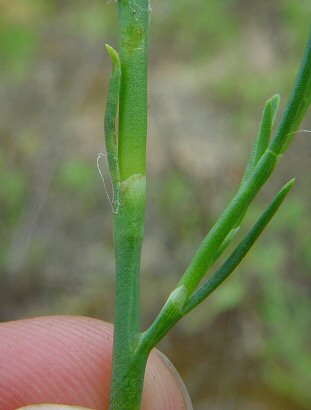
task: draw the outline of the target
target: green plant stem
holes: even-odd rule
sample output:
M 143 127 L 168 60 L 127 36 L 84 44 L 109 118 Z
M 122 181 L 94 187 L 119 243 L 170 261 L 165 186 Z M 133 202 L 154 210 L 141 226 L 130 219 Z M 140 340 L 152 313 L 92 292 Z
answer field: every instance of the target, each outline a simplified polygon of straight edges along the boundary
M 141 251 L 144 229 L 145 191 L 145 177 L 140 175 L 134 175 L 121 183 L 120 200 L 121 205 L 115 216 L 115 223 L 114 234 L 116 258 L 116 306 L 114 330 L 113 370 L 110 403 L 110 408 L 114 410 L 129 409 L 139 409 L 143 384 L 144 373 L 147 357 L 135 355 L 137 348 L 140 332 L 140 267 Z
M 114 235 L 116 262 L 116 306 L 114 332 L 113 365 L 110 398 L 110 410 L 139 410 L 140 406 L 143 385 L 144 375 L 148 354 L 143 352 L 137 352 L 140 335 L 140 273 L 141 251 L 144 232 L 146 189 L 145 167 L 146 162 L 147 102 L 147 40 L 148 18 L 148 0 L 119 0 L 119 21 L 121 78 L 120 87 L 119 110 L 119 129 L 117 145 L 117 167 L 119 174 L 119 182 L 114 183 L 114 190 L 117 195 L 118 204 L 115 209 L 114 224 Z M 112 162 L 110 168 L 111 174 L 115 163 Z
M 148 0 L 119 0 L 119 33 L 120 37 L 119 48 L 122 76 L 120 95 L 119 122 L 119 135 L 118 142 L 119 162 L 121 178 L 123 180 L 134 174 L 140 174 L 145 175 L 146 161 L 147 106 L 147 39 L 149 14 L 148 13 Z
M 139 410 L 140 406 L 146 362 L 151 349 L 181 317 L 191 310 L 216 288 L 237 266 L 270 220 L 292 186 L 292 181 L 286 185 L 267 209 L 254 227 L 218 271 L 195 292 L 196 288 L 209 268 L 230 242 L 237 230 L 238 225 L 255 196 L 268 179 L 297 129 L 311 101 L 311 34 L 296 81 L 295 86 L 274 137 L 269 144 L 269 139 L 278 105 L 278 97 L 273 97 L 266 106 L 256 146 L 244 179 L 234 197 L 201 244 L 175 290 L 171 294 L 154 323 L 142 334 L 140 330 L 140 270 L 141 250 L 144 231 L 146 192 L 146 177 L 147 89 L 147 56 L 148 0 L 119 0 L 120 57 L 112 48 L 107 48 L 112 59 L 114 67 L 108 99 L 105 126 L 107 151 L 113 152 L 112 156 L 108 158 L 115 194 L 117 194 L 117 205 L 114 209 L 115 214 L 114 235 L 116 259 L 116 306 L 110 410 Z M 119 134 L 116 142 L 115 121 L 119 100 Z

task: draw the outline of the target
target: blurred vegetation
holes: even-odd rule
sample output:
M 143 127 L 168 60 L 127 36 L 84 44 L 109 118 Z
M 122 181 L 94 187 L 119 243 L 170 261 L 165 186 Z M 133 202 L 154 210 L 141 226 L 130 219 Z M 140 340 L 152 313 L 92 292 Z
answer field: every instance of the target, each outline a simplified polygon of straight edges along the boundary
M 0 176 L 0 317 L 1 321 L 42 314 L 84 314 L 113 321 L 113 251 L 111 210 L 96 168 L 96 154 L 103 150 L 103 116 L 110 62 L 104 51 L 104 42 L 117 45 L 117 11 L 115 2 L 71 0 L 3 0 L 0 5 Z M 256 131 L 264 101 L 278 91 L 284 104 L 293 80 L 310 24 L 311 4 L 309 0 L 272 0 L 177 1 L 153 0 L 152 5 L 150 43 L 149 201 L 143 262 L 143 301 L 145 326 L 151 321 L 192 255 L 193 251 L 236 188 Z M 245 227 L 249 226 L 278 187 L 293 176 L 297 176 L 297 186 L 267 231 L 235 275 L 201 307 L 181 323 L 162 343 L 161 348 L 171 358 L 187 384 L 196 409 L 236 409 L 299 410 L 311 408 L 311 314 L 311 208 L 310 137 L 300 132 L 269 186 L 258 198 L 256 205 L 250 210 Z M 310 113 L 302 128 L 311 129 Z M 109 187 L 109 180 L 103 163 L 103 170 Z

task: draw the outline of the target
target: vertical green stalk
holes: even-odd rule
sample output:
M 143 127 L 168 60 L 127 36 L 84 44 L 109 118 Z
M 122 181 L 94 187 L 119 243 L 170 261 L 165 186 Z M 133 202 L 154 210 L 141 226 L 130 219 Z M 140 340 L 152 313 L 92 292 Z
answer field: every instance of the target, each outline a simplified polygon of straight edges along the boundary
M 147 122 L 147 54 L 148 6 L 148 0 L 119 0 L 119 43 L 122 77 L 120 95 L 119 128 L 119 157 L 121 178 L 125 179 L 134 174 L 140 174 L 145 175 L 146 163 L 146 144 Z
M 112 380 L 110 398 L 110 410 L 138 410 L 140 406 L 147 355 L 137 351 L 140 334 L 140 270 L 141 252 L 144 230 L 146 186 L 145 180 L 147 119 L 147 41 L 148 19 L 148 0 L 119 0 L 119 21 L 121 77 L 119 107 L 119 131 L 117 145 L 117 158 L 119 173 L 119 183 L 114 187 L 118 203 L 115 210 L 114 235 L 116 262 L 116 304 Z

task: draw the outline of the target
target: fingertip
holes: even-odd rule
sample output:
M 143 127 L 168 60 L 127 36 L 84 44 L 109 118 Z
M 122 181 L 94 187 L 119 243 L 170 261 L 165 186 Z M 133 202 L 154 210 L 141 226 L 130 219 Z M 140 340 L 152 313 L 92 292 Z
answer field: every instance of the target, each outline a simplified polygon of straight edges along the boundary
M 4 323 L 0 324 L 0 410 L 13 410 L 26 406 L 43 403 L 52 403 L 59 404 L 57 408 L 64 410 L 60 405 L 81 406 L 88 409 L 107 410 L 109 406 L 113 336 L 113 326 L 103 321 L 83 317 L 61 316 L 51 316 Z M 154 349 L 149 358 L 146 371 L 142 406 L 142 410 L 191 410 L 192 406 L 186 389 L 180 377 L 174 367 L 162 353 Z M 49 410 L 54 410 L 50 405 Z M 26 410 L 32 410 L 29 406 Z
M 43 403 L 52 403 L 83 406 L 88 408 L 99 409 L 108 408 L 111 370 L 112 335 L 113 327 L 107 323 L 94 319 L 80 317 L 60 316 L 49 316 L 4 323 L 0 325 L 0 408 L 4 410 L 12 410 L 27 405 Z

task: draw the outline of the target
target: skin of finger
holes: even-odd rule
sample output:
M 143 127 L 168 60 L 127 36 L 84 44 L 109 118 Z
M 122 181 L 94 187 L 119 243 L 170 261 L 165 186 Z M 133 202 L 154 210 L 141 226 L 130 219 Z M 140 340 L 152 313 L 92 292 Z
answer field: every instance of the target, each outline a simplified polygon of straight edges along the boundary
M 27 405 L 43 403 L 64 404 L 74 406 L 82 406 L 90 409 L 103 410 L 108 409 L 113 337 L 113 326 L 100 320 L 82 317 L 60 316 L 51 316 L 8 322 L 0 324 L 0 410 L 14 410 Z M 164 356 L 154 349 L 149 358 L 146 373 L 143 397 L 142 410 L 181 410 L 192 409 L 188 394 L 177 372 Z

